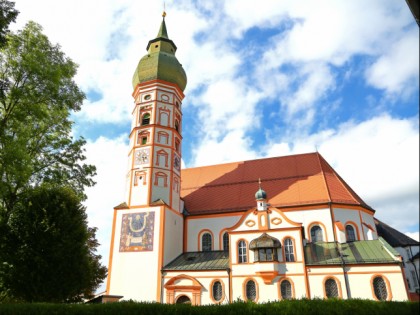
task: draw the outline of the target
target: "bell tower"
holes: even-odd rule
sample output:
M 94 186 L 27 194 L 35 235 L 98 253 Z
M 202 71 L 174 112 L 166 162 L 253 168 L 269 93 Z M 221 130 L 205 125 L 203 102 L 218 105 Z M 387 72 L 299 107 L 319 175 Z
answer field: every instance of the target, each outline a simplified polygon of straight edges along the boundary
M 173 41 L 168 38 L 164 15 L 157 37 L 149 41 L 147 48 L 148 53 L 140 60 L 133 76 L 133 95 L 135 103 L 132 113 L 132 126 L 130 136 L 129 169 L 127 176 L 127 202 L 129 206 L 150 205 L 157 202 L 163 202 L 176 211 L 181 211 L 179 194 L 180 188 L 180 178 L 182 130 L 182 101 L 184 97 L 183 93 L 187 80 L 185 72 L 175 56 L 176 46 Z
M 146 48 L 147 52 L 139 61 L 132 78 L 134 105 L 132 111 L 132 120 L 129 141 L 128 164 L 126 178 L 126 200 L 114 208 L 114 212 L 106 294 L 141 301 L 162 301 L 162 267 L 182 253 L 183 239 L 183 206 L 180 198 L 182 125 L 182 102 L 187 81 L 186 73 L 175 56 L 177 47 L 168 36 L 165 20 L 165 12 L 156 38 L 149 41 Z

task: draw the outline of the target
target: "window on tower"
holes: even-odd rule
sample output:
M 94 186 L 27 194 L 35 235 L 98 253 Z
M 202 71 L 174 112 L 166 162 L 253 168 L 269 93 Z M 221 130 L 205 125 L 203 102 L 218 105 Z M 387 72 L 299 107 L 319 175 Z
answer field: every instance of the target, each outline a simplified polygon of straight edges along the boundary
M 138 135 L 137 144 L 139 144 L 144 145 L 148 143 L 148 139 L 150 134 L 149 132 L 142 131 L 144 132 L 139 132 Z
M 177 119 L 175 122 L 175 128 L 177 132 L 181 131 L 179 129 L 179 122 Z
M 151 114 L 147 113 L 142 116 L 141 125 L 149 125 L 150 123 L 150 115 Z

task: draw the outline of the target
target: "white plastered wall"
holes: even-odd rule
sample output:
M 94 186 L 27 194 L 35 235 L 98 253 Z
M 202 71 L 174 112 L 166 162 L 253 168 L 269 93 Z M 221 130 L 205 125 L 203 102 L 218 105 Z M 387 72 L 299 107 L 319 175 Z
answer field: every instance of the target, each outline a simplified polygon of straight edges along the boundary
M 135 209 L 122 209 L 116 211 L 116 221 L 113 241 L 112 262 L 112 266 L 109 271 L 110 281 L 110 285 L 108 294 L 113 295 L 122 295 L 124 300 L 132 299 L 139 301 L 152 301 L 156 300 L 157 294 L 158 272 L 158 264 L 160 237 L 159 228 L 161 215 L 160 212 L 160 207 L 146 207 Z M 128 213 L 135 213 L 138 212 L 155 212 L 154 225 L 154 230 L 153 251 L 131 252 L 119 252 L 122 220 L 122 215 Z
M 198 251 L 199 239 L 199 233 L 204 230 L 210 230 L 213 235 L 213 250 L 223 250 L 220 247 L 220 240 L 219 236 L 221 231 L 232 226 L 237 223 L 241 216 L 239 215 L 234 216 L 224 216 L 209 218 L 204 218 L 196 219 L 192 218 L 187 221 L 188 226 L 187 247 L 187 251 Z

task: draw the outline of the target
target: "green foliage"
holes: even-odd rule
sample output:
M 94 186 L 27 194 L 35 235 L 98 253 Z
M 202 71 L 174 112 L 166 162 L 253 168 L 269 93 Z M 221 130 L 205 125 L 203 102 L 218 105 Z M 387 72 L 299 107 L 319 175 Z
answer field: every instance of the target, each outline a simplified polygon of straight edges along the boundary
M 211 315 L 215 314 L 234 315 L 255 315 L 259 314 L 264 315 L 278 314 L 285 315 L 329 315 L 333 314 L 342 315 L 368 314 L 371 315 L 405 315 L 418 314 L 419 306 L 419 302 L 379 302 L 368 300 L 291 300 L 261 304 L 237 302 L 226 305 L 209 305 L 201 306 L 179 305 L 173 305 L 153 303 L 142 303 L 126 302 L 105 304 L 77 305 L 35 304 L 16 304 L 0 305 L 0 314 L 12 314 L 16 315 L 23 314 L 113 314 L 123 315 L 125 314 L 160 315 L 169 314 L 186 315 Z
M 94 254 L 98 244 L 95 238 L 95 229 L 88 228 L 85 210 L 78 197 L 71 188 L 44 185 L 27 191 L 18 204 L 9 221 L 8 228 L 7 252 L 10 253 L 7 268 L 2 276 L 4 286 L 8 288 L 9 295 L 19 300 L 28 301 L 60 302 L 80 300 L 81 296 L 90 296 L 106 275 L 106 268 L 100 265 L 100 256 Z
M 14 22 L 18 14 L 18 11 L 14 9 L 14 2 L 11 2 L 7 0 L 0 0 L 0 47 L 4 46 L 6 43 L 6 35 L 9 31 L 8 27 L 11 22 Z
M 85 159 L 83 152 L 84 139 L 73 140 L 71 136 L 72 121 L 69 119 L 71 112 L 79 110 L 85 96 L 73 80 L 77 67 L 70 59 L 65 56 L 58 45 L 52 45 L 46 36 L 42 34 L 40 26 L 33 22 L 29 22 L 23 30 L 9 36 L 8 44 L 0 52 L 0 204 L 9 215 L 19 197 L 28 187 L 46 182 L 55 183 L 64 183 L 71 186 L 83 197 L 83 187 L 94 185 L 92 178 L 96 171 L 94 166 L 80 163 Z
M 96 171 L 95 166 L 83 164 L 85 139 L 73 139 L 71 114 L 80 109 L 85 96 L 73 80 L 78 66 L 61 51 L 60 46 L 51 44 L 38 24 L 30 21 L 20 32 L 7 34 L 7 43 L 0 48 L 0 300 L 53 301 L 67 301 L 91 292 L 105 276 L 106 270 L 100 264 L 95 252 L 98 245 L 94 235 L 96 230 L 87 228 L 85 209 L 79 203 L 86 198 L 83 188 L 94 185 L 93 177 Z M 1 5 L 13 10 L 11 3 L 0 0 Z

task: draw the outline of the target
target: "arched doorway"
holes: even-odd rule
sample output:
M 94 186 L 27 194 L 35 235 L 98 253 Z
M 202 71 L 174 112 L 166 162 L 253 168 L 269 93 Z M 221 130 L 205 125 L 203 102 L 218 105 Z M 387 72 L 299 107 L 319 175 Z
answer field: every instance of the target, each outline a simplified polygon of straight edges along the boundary
M 184 295 L 181 295 L 181 296 L 177 298 L 176 303 L 177 304 L 191 304 L 191 300 L 188 296 Z
M 189 303 L 193 305 L 201 305 L 201 293 L 203 286 L 194 278 L 185 274 L 181 274 L 171 278 L 164 286 L 166 293 L 165 303 L 172 304 L 184 304 Z

